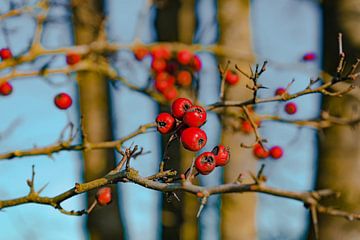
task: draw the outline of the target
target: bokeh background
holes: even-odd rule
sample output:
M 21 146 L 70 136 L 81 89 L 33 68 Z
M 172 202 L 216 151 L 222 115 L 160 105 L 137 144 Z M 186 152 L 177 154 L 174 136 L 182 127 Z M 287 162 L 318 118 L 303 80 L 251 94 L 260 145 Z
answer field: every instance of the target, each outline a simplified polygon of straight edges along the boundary
M 329 1 L 303 0 L 153 0 L 89 0 L 83 1 L 51 0 L 51 9 L 43 31 L 42 42 L 48 49 L 90 43 L 96 39 L 97 29 L 105 16 L 108 41 L 127 44 L 137 41 L 146 43 L 163 42 L 199 43 L 205 45 L 219 44 L 234 49 L 234 55 L 220 58 L 208 52 L 198 52 L 204 65 L 200 75 L 199 100 L 206 105 L 217 101 L 220 81 L 217 65 L 229 60 L 247 70 L 250 65 L 268 60 L 270 65 L 260 82 L 268 88 L 258 92 L 260 97 L 272 96 L 276 88 L 285 86 L 294 78 L 294 83 L 289 90 L 290 93 L 301 90 L 309 84 L 309 79 L 335 72 L 338 57 L 337 48 L 337 32 L 343 32 L 345 51 L 350 62 L 360 53 L 360 2 L 356 0 Z M 54 209 L 38 205 L 23 205 L 0 211 L 0 239 L 207 239 L 311 239 L 309 216 L 302 204 L 294 201 L 256 194 L 235 194 L 211 197 L 199 219 L 195 218 L 200 203 L 192 196 L 180 194 L 181 203 L 167 198 L 162 194 L 131 184 L 118 184 L 117 197 L 111 206 L 102 209 L 98 208 L 88 217 L 75 217 L 63 215 Z M 62 130 L 70 121 L 79 127 L 80 112 L 90 117 L 86 127 L 97 129 L 92 137 L 99 141 L 119 138 L 136 129 L 139 125 L 153 121 L 159 111 L 168 110 L 147 97 L 120 84 L 110 83 L 95 74 L 58 75 L 45 78 L 23 78 L 12 81 L 14 92 L 10 97 L 0 97 L 0 151 L 5 152 L 47 145 L 57 141 Z M 349 210 L 360 209 L 357 200 L 360 196 L 359 172 L 360 168 L 358 141 L 359 133 L 357 128 L 335 127 L 329 130 L 319 132 L 313 129 L 268 121 L 262 124 L 260 131 L 271 145 L 281 145 L 285 150 L 285 156 L 280 161 L 264 160 L 268 185 L 298 191 L 331 187 L 344 193 L 341 199 L 328 203 Z M 25 182 L 31 175 L 31 164 L 36 166 L 36 187 L 49 183 L 43 194 L 51 196 L 72 187 L 74 183 L 95 178 L 112 166 L 120 157 L 112 151 L 99 151 L 93 157 L 71 152 L 62 152 L 51 156 L 29 157 L 0 162 L 0 200 L 26 195 L 28 188 Z M 222 127 L 218 116 L 211 114 L 205 128 L 209 136 L 208 149 L 221 142 L 232 147 L 231 165 L 200 178 L 201 185 L 213 185 L 234 180 L 240 172 L 256 171 L 260 164 L 247 149 L 240 148 L 240 143 L 252 141 L 252 137 Z M 260 113 L 278 115 L 290 119 L 309 119 L 318 117 L 323 108 L 337 115 L 354 116 L 360 96 L 357 89 L 353 93 L 340 99 L 323 98 L 319 95 L 304 96 L 295 100 L 299 107 L 298 113 L 290 118 L 282 110 L 283 103 L 263 104 L 255 110 Z M 0 21 L 0 48 L 9 47 L 16 56 L 26 51 L 33 36 L 35 25 L 33 12 Z M 158 133 L 154 132 L 137 137 L 125 145 L 130 146 L 133 142 L 151 152 L 132 162 L 142 175 L 150 175 L 157 171 L 165 140 Z M 122 50 L 108 58 L 120 75 L 139 86 L 145 86 L 148 82 L 150 58 L 141 63 L 135 60 L 130 50 Z M 320 235 L 325 239 L 358 239 L 360 235 L 360 224 L 321 215 L 320 220 Z M 172 149 L 171 167 L 184 170 L 190 164 L 192 155 L 175 145 Z M 22 66 L 18 69 L 38 69 L 50 60 L 52 68 L 66 66 L 64 55 L 54 57 L 44 56 Z M 76 102 L 68 111 L 60 111 L 53 106 L 53 96 L 62 91 L 70 93 Z M 0 15 L 12 9 L 35 4 L 35 0 L 2 0 L 0 4 Z M 246 80 L 242 79 L 240 85 L 228 90 L 228 98 L 238 100 L 250 98 L 251 93 L 245 89 Z M 86 195 L 66 201 L 64 208 L 81 209 L 88 205 Z M 308 52 L 316 53 L 316 61 L 304 62 L 301 57 Z M 76 84 L 76 78 L 88 79 Z

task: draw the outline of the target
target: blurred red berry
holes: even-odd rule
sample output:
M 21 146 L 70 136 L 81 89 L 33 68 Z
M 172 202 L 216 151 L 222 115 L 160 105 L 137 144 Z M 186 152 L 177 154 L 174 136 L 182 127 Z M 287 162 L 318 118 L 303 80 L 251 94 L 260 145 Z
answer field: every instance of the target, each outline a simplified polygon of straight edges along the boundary
M 194 55 L 193 54 L 191 51 L 184 49 L 185 50 L 180 50 L 177 55 L 177 59 L 179 63 L 183 65 L 187 65 L 191 63 L 192 60 Z
M 285 112 L 291 115 L 296 113 L 297 111 L 297 105 L 293 102 L 288 102 L 287 104 L 286 102 L 285 108 Z
M 183 119 L 183 121 L 187 126 L 192 127 L 199 127 L 203 125 L 206 122 L 207 116 L 206 110 L 203 107 L 199 106 L 193 106 L 185 112 Z
M 163 93 L 174 86 L 175 82 L 175 78 L 167 73 L 165 72 L 160 72 L 160 73 L 156 75 L 155 80 L 155 86 L 156 90 L 162 93 Z
M 163 95 L 167 101 L 171 101 L 175 100 L 178 96 L 178 92 L 176 88 L 173 86 L 169 88 L 167 88 L 164 92 L 163 90 Z
M 203 148 L 206 144 L 207 140 L 207 136 L 205 132 L 202 129 L 194 127 L 191 127 L 184 129 L 181 134 L 181 138 L 180 139 L 182 144 L 185 149 L 192 151 L 198 151 Z
M 97 202 L 100 206 L 104 206 L 110 204 L 112 200 L 112 195 L 111 188 L 109 187 L 103 187 L 99 189 L 96 194 L 96 198 Z
M 200 59 L 197 55 L 194 55 L 193 60 L 191 65 L 193 69 L 197 72 L 201 70 L 202 66 L 202 63 Z
M 311 52 L 304 54 L 303 59 L 305 61 L 312 61 L 316 59 L 316 54 Z
M 171 53 L 168 47 L 164 46 L 154 46 L 151 50 L 151 54 L 154 60 L 155 59 L 162 59 L 169 60 L 171 57 Z
M 165 71 L 166 70 L 167 64 L 165 60 L 161 58 L 154 58 L 151 63 L 151 66 L 152 70 L 153 70 L 158 73 L 161 72 Z
M 243 120 L 241 123 L 241 131 L 244 133 L 248 134 L 252 132 L 253 131 L 253 127 L 252 127 L 250 122 L 246 120 Z
M 260 159 L 263 159 L 268 157 L 269 155 L 269 151 L 268 151 L 261 146 L 261 145 L 257 143 L 258 144 L 255 144 L 253 148 L 253 152 L 254 156 L 255 156 Z
M 226 72 L 225 81 L 227 83 L 230 85 L 234 85 L 238 83 L 240 79 L 238 75 L 235 71 L 234 71 L 231 70 Z
M 179 71 L 177 75 L 177 83 L 181 86 L 186 86 L 184 87 L 191 85 L 192 80 L 192 76 L 190 72 L 185 70 L 181 70 L 183 71 Z
M 0 58 L 3 60 L 9 59 L 13 57 L 11 50 L 8 48 L 4 48 L 0 49 Z
M 220 145 L 217 146 L 213 148 L 212 153 L 214 154 L 216 163 L 216 166 L 224 166 L 228 163 L 230 159 L 230 155 L 229 148 L 226 147 L 220 144 Z
M 60 109 L 64 110 L 69 108 L 72 104 L 72 98 L 66 93 L 61 93 L 57 95 L 56 95 L 54 99 L 54 102 L 56 106 Z
M 74 65 L 78 63 L 79 61 L 80 63 L 81 57 L 78 53 L 68 53 L 66 56 L 66 63 L 71 66 L 72 65 Z
M 174 118 L 173 117 L 173 116 L 168 113 L 161 113 L 157 116 L 156 121 L 157 125 L 157 129 L 160 133 L 165 134 L 169 133 L 170 132 L 174 129 L 176 123 Z
M 276 96 L 280 96 L 284 94 L 286 91 L 286 89 L 284 88 L 280 87 L 276 89 L 275 94 Z
M 172 115 L 176 118 L 180 120 L 182 120 L 185 113 L 188 110 L 193 106 L 193 104 L 190 99 L 184 98 L 178 98 L 173 102 L 171 107 Z
M 6 96 L 11 94 L 13 90 L 13 89 L 12 85 L 8 82 L 3 82 L 5 83 L 0 84 L 0 95 Z
M 203 175 L 207 175 L 213 171 L 215 169 L 216 163 L 214 154 L 211 152 L 204 152 L 195 159 L 195 161 L 194 165 L 196 169 L 199 173 Z
M 137 59 L 135 60 L 142 61 L 148 54 L 149 56 L 149 50 L 146 48 L 142 46 L 138 47 L 137 47 L 133 50 L 134 56 Z
M 283 155 L 283 149 L 279 146 L 273 146 L 269 151 L 272 158 L 277 159 L 281 158 Z

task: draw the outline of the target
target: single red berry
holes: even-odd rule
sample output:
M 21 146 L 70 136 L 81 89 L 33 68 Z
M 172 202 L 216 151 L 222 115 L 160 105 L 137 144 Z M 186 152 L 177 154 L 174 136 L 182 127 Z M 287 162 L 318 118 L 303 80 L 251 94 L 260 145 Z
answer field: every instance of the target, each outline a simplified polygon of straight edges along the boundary
M 112 200 L 112 195 L 111 188 L 109 187 L 103 187 L 99 189 L 96 194 L 96 198 L 97 202 L 100 206 L 104 206 L 110 204 Z
M 154 58 L 151 63 L 151 67 L 154 71 L 158 73 L 161 72 L 165 71 L 167 64 L 165 60 L 161 58 Z
M 280 96 L 284 94 L 286 91 L 286 89 L 284 88 L 280 87 L 276 89 L 275 94 L 276 96 Z
M 191 65 L 193 69 L 197 72 L 201 70 L 202 66 L 202 63 L 199 57 L 200 56 L 194 55 L 193 60 Z
M 174 87 L 175 82 L 175 78 L 167 73 L 166 72 L 162 72 L 157 75 L 156 74 L 155 81 L 155 87 L 158 92 L 163 93 L 169 89 Z
M 61 93 L 57 95 L 56 95 L 54 99 L 54 102 L 56 106 L 60 109 L 64 109 L 64 110 L 69 108 L 72 104 L 72 98 L 66 93 Z
M 273 146 L 269 151 L 272 158 L 277 159 L 281 158 L 283 155 L 283 149 L 279 146 Z
M 11 50 L 8 48 L 4 48 L 0 49 L 0 58 L 3 60 L 9 59 L 13 57 Z
M 241 123 L 241 131 L 244 133 L 248 134 L 252 132 L 253 130 L 253 128 L 250 122 L 246 120 L 243 120 Z
M 219 146 L 214 147 L 212 151 L 213 155 L 214 153 L 216 164 L 216 166 L 224 166 L 229 162 L 230 158 L 230 153 L 229 148 L 226 147 L 222 145 L 217 145 Z
M 192 60 L 194 55 L 193 54 L 191 51 L 184 49 L 185 50 L 180 50 L 177 55 L 177 59 L 179 63 L 183 65 L 187 65 L 191 63 Z
M 168 47 L 164 46 L 154 46 L 151 50 L 151 54 L 154 60 L 155 59 L 164 59 L 169 60 L 171 57 L 171 53 Z
M 138 47 L 136 47 L 133 51 L 135 59 L 139 61 L 142 61 L 148 54 L 149 56 L 149 50 L 146 48 L 142 46 Z
M 206 110 L 203 107 L 199 106 L 192 106 L 190 109 L 185 112 L 183 119 L 183 121 L 187 126 L 192 127 L 199 127 L 203 125 L 206 122 L 207 116 Z
M 213 171 L 216 165 L 216 162 L 214 154 L 211 152 L 204 152 L 195 159 L 195 161 L 194 165 L 196 169 L 199 173 L 203 175 L 207 175 Z
M 184 98 L 178 98 L 173 102 L 171 107 L 172 115 L 177 119 L 182 120 L 183 117 L 186 111 L 190 109 L 193 105 L 193 104 L 190 99 Z
M 268 151 L 261 146 L 261 145 L 257 143 L 257 144 L 254 145 L 253 149 L 253 153 L 257 158 L 262 159 L 267 158 L 269 155 L 269 151 Z
M 290 114 L 291 115 L 296 113 L 297 111 L 297 105 L 293 102 L 289 102 L 285 105 L 285 109 L 286 113 Z
M 177 79 L 176 77 L 177 83 L 181 86 L 186 86 L 184 87 L 191 85 L 192 80 L 192 76 L 190 72 L 185 70 L 181 70 L 183 71 L 179 71 L 177 75 Z
M 8 82 L 5 82 L 1 84 L 0 87 L 0 95 L 6 96 L 11 94 L 13 90 L 13 89 L 12 85 Z
M 161 113 L 157 116 L 156 121 L 157 125 L 157 129 L 160 133 L 165 134 L 169 133 L 170 132 L 174 129 L 175 125 L 175 120 L 171 114 L 163 112 L 165 113 Z
M 173 86 L 167 89 L 163 92 L 163 96 L 164 96 L 166 100 L 171 102 L 172 101 L 178 97 L 178 93 L 177 89 Z
M 81 57 L 78 53 L 68 53 L 66 56 L 66 63 L 71 66 L 77 64 L 79 61 L 80 63 Z
M 182 131 L 180 140 L 185 149 L 192 151 L 198 151 L 203 148 L 206 144 L 207 140 L 207 136 L 205 132 L 199 128 L 193 127 L 189 127 Z
M 226 74 L 225 79 L 226 83 L 228 83 L 230 85 L 234 85 L 238 83 L 240 79 L 238 75 L 235 71 L 231 70 L 229 71 L 227 71 Z
M 316 54 L 311 52 L 304 54 L 303 59 L 305 61 L 312 61 L 316 59 Z

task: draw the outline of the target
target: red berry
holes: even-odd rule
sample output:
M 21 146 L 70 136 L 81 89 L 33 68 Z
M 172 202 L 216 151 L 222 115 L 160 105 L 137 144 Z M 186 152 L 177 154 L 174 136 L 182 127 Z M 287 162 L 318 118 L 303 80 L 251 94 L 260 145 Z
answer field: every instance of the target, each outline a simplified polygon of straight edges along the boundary
M 215 169 L 216 163 L 214 154 L 211 152 L 204 152 L 196 158 L 194 165 L 196 169 L 199 173 L 203 175 L 207 175 Z
M 243 120 L 241 123 L 241 131 L 244 133 L 248 134 L 252 132 L 253 130 L 253 128 L 250 122 L 246 120 Z
M 197 55 L 194 55 L 193 60 L 191 65 L 193 69 L 197 72 L 201 70 L 202 66 L 202 63 L 200 59 Z
M 177 79 L 176 79 L 178 84 L 181 86 L 187 86 L 191 85 L 192 80 L 192 76 L 190 72 L 185 70 L 181 70 L 183 71 L 179 71 L 177 75 Z
M 189 127 L 191 128 L 187 128 L 181 132 L 181 142 L 185 149 L 192 151 L 198 151 L 203 148 L 206 144 L 207 140 L 207 136 L 205 132 L 199 128 L 193 127 Z
M 9 59 L 13 57 L 11 50 L 8 48 L 2 48 L 4 49 L 0 49 L 0 58 L 3 60 Z
M 167 73 L 166 72 L 162 72 L 158 74 L 155 79 L 155 86 L 156 90 L 162 93 L 163 93 L 169 89 L 174 87 L 175 82 L 175 78 Z
M 161 72 L 165 71 L 167 64 L 165 60 L 161 58 L 155 58 L 152 60 L 151 67 L 154 71 L 158 73 Z
M 134 56 L 137 59 L 135 60 L 141 61 L 149 54 L 149 50 L 147 48 L 140 46 L 142 47 L 137 47 L 133 50 Z
M 165 134 L 169 133 L 170 132 L 174 129 L 176 123 L 174 118 L 173 117 L 173 116 L 168 113 L 161 113 L 157 116 L 156 121 L 157 125 L 157 129 L 160 133 Z
M 177 89 L 173 86 L 169 88 L 168 88 L 163 92 L 163 96 L 164 96 L 166 100 L 171 101 L 172 101 L 178 97 L 178 93 Z
M 222 145 L 217 145 L 219 146 L 214 147 L 212 151 L 213 155 L 214 153 L 216 164 L 216 166 L 224 166 L 229 162 L 230 158 L 230 154 L 229 149 Z
M 1 84 L 0 87 L 0 95 L 6 96 L 11 94 L 13 90 L 13 89 L 12 85 L 8 82 L 5 82 Z
M 275 94 L 276 96 L 280 96 L 284 94 L 286 91 L 286 89 L 284 88 L 280 87 L 276 89 Z
M 253 153 L 257 158 L 262 159 L 267 158 L 269 155 L 269 151 L 268 151 L 261 146 L 261 145 L 257 143 L 257 144 L 254 145 L 253 149 Z
M 316 54 L 314 53 L 310 53 L 312 52 L 304 54 L 303 59 L 305 61 L 311 61 L 316 59 Z
M 72 104 L 72 99 L 69 94 L 63 93 L 59 93 L 61 94 L 56 95 L 54 99 L 54 102 L 56 106 L 60 109 L 68 109 Z
M 279 146 L 274 146 L 269 150 L 271 151 L 269 151 L 272 158 L 277 159 L 281 158 L 283 155 L 283 149 Z
M 206 111 L 203 107 L 199 106 L 194 106 L 189 109 L 189 110 L 185 112 L 183 119 L 184 122 L 187 126 L 192 127 L 199 127 L 203 125 L 206 121 L 207 117 Z
M 112 200 L 112 195 L 111 188 L 109 187 L 102 187 L 97 191 L 96 196 L 97 203 L 102 206 L 104 206 L 110 204 Z
M 80 63 L 81 57 L 78 53 L 68 53 L 66 56 L 66 63 L 71 66 L 72 65 L 74 65 L 78 63 L 79 61 Z
M 177 55 L 177 59 L 179 63 L 183 65 L 187 65 L 190 64 L 193 58 L 193 53 L 188 50 L 184 49 L 185 50 L 180 50 Z
M 167 60 L 171 58 L 171 53 L 169 49 L 165 46 L 156 46 L 151 49 L 151 54 L 154 60 L 155 59 L 165 59 Z
M 296 113 L 297 111 L 297 105 L 293 102 L 289 102 L 285 105 L 285 109 L 286 113 L 290 114 L 291 115 Z
M 186 111 L 190 109 L 193 105 L 193 104 L 190 99 L 184 98 L 178 98 L 173 102 L 171 107 L 172 115 L 177 119 L 182 120 L 183 117 Z
M 230 84 L 228 85 L 233 85 L 237 84 L 240 79 L 236 72 L 231 70 L 229 71 L 227 71 L 225 78 L 226 83 Z

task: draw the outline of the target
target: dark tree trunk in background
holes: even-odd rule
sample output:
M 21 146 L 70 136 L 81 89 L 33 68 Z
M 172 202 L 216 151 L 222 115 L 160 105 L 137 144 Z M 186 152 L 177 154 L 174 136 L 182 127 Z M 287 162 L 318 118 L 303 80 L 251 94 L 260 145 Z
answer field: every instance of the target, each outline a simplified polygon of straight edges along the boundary
M 225 0 L 227 1 L 218 1 L 219 5 L 219 18 L 221 33 L 220 44 L 237 50 L 241 50 L 244 56 L 252 56 L 252 44 L 250 18 L 250 1 Z M 257 199 L 256 194 L 224 194 L 222 197 L 222 239 L 256 239 L 256 207 Z M 248 149 L 244 149 L 239 146 L 241 142 L 250 143 L 254 141 L 254 135 L 246 136 L 240 132 L 235 132 L 229 129 L 223 132 L 222 140 L 223 144 L 230 147 L 232 158 L 228 165 L 224 170 L 224 182 L 233 182 L 237 177 L 240 172 L 245 173 L 249 171 L 256 172 L 257 162 L 252 155 L 252 151 Z M 244 100 L 249 99 L 253 93 L 244 86 L 247 84 L 251 85 L 248 79 L 240 75 L 241 81 L 237 86 L 232 87 L 227 92 L 227 98 L 233 100 Z M 226 58 L 223 62 L 223 67 L 229 59 L 232 67 L 236 63 L 243 71 L 248 71 L 249 67 L 249 58 L 245 61 L 237 59 L 232 59 Z M 240 119 L 235 122 L 226 123 L 226 125 L 239 125 Z M 228 109 L 229 112 L 235 109 Z
M 89 141 L 94 142 L 112 140 L 110 107 L 108 83 L 104 76 L 95 71 L 82 71 L 77 74 L 80 98 L 80 111 L 84 118 L 84 127 Z M 101 26 L 103 19 L 103 1 L 99 0 L 91 0 L 79 1 L 73 0 L 73 14 L 75 37 L 76 44 L 88 44 L 96 40 L 101 30 Z M 122 226 L 120 220 L 116 188 L 113 187 L 113 203 L 105 207 L 98 207 L 88 216 L 87 225 L 91 240 L 113 239 L 122 239 Z M 89 181 L 103 176 L 115 166 L 115 159 L 113 150 L 103 150 L 91 150 L 83 153 L 84 159 L 84 180 Z M 94 61 L 105 61 L 102 57 L 92 53 L 88 58 Z M 93 203 L 95 191 L 88 193 L 87 205 Z
M 358 126 L 355 129 L 347 127 L 334 127 L 325 131 L 324 137 L 320 139 L 321 147 L 319 163 L 318 188 L 331 188 L 344 193 L 340 198 L 328 202 L 334 206 L 351 211 L 359 211 L 360 187 L 360 180 L 359 176 L 360 168 L 360 150 L 359 146 L 360 138 L 360 132 Z M 338 61 L 338 53 L 337 36 L 338 32 L 343 32 L 343 42 L 344 50 L 347 56 L 347 62 L 352 63 L 355 59 L 360 57 L 360 9 L 358 0 L 342 0 L 340 1 L 324 1 L 324 70 L 334 75 Z M 344 219 L 332 217 L 327 215 L 321 215 L 319 220 L 320 222 L 320 237 L 323 239 L 333 239 L 350 240 L 359 239 L 360 233 L 360 222 L 351 222 Z M 339 98 L 325 97 L 323 105 L 325 110 L 330 109 L 332 112 L 348 118 L 359 116 L 359 102 L 360 96 L 358 88 L 349 95 Z M 356 108 L 357 112 L 353 113 Z

